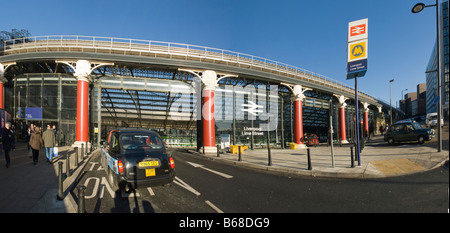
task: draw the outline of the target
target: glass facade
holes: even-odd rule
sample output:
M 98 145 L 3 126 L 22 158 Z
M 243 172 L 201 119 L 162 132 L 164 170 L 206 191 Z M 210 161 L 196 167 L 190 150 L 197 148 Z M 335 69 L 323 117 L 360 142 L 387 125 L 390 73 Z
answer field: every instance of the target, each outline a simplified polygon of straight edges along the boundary
M 12 111 L 14 113 L 14 120 L 19 132 L 24 132 L 31 123 L 41 127 L 45 130 L 47 125 L 55 125 L 57 130 L 57 141 L 59 145 L 71 145 L 75 140 L 75 126 L 76 110 L 77 82 L 76 78 L 71 75 L 63 74 L 34 73 L 32 74 L 25 74 L 19 75 L 14 78 L 13 98 L 13 106 Z
M 442 41 L 440 50 L 441 52 L 441 80 L 441 91 L 442 95 L 441 99 L 442 103 L 443 115 L 444 119 L 449 120 L 449 71 L 450 67 L 449 48 L 449 3 L 450 2 L 446 1 L 441 4 L 441 14 L 440 18 L 441 32 L 441 41 Z M 429 60 L 426 70 L 426 108 L 427 114 L 437 112 L 437 105 L 435 101 L 437 97 L 437 66 L 436 45 L 435 45 Z
M 154 130 L 160 134 L 168 146 L 177 147 L 181 146 L 198 147 L 202 144 L 201 103 L 202 98 L 198 98 L 197 93 L 201 92 L 192 75 L 184 72 L 144 69 L 135 69 L 129 72 L 124 68 L 120 70 L 116 68 L 104 68 L 103 72 L 97 71 L 91 77 L 93 81 L 89 88 L 89 126 L 91 142 L 97 143 L 104 139 L 110 129 L 133 127 Z M 251 148 L 265 148 L 269 137 L 271 147 L 284 148 L 289 147 L 289 142 L 293 142 L 293 103 L 290 90 L 284 86 L 255 79 L 241 77 L 221 79 L 215 91 L 215 128 L 216 144 L 221 144 L 222 140 L 228 139 L 231 144 L 247 145 Z M 31 123 L 44 127 L 48 124 L 56 126 L 58 145 L 70 145 L 75 142 L 77 95 L 77 79 L 70 74 L 60 73 L 23 73 L 15 76 L 13 80 L 12 111 L 14 115 L 13 120 L 22 133 Z M 305 134 L 317 134 L 320 142 L 327 142 L 331 113 L 334 132 L 333 138 L 337 143 L 339 133 L 337 100 L 330 94 L 314 90 L 305 92 L 305 97 L 302 102 L 303 116 L 303 130 Z M 354 134 L 354 102 L 349 101 L 346 110 L 346 135 L 350 142 Z M 376 130 L 382 116 L 378 117 L 375 106 L 371 106 L 369 113 L 369 122 Z M 33 111 L 41 112 L 41 116 L 36 116 Z M 334 101 L 330 112 L 330 98 Z M 360 118 L 364 116 L 361 107 Z

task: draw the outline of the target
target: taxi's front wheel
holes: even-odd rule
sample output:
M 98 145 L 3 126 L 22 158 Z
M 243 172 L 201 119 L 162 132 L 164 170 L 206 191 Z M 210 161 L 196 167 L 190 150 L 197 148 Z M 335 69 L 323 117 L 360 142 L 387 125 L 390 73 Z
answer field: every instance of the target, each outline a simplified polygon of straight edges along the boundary
M 425 141 L 425 137 L 422 135 L 421 134 L 418 138 L 418 142 L 419 144 L 423 144 Z
M 393 145 L 394 143 L 394 139 L 392 138 L 388 138 L 388 140 L 387 140 L 389 145 Z

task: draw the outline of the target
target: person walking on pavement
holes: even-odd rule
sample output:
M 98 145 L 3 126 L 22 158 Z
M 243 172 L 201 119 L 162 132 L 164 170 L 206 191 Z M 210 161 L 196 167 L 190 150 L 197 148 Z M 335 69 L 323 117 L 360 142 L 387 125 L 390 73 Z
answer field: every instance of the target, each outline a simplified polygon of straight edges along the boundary
M 44 144 L 44 145 L 46 152 L 47 162 L 51 164 L 52 163 L 53 155 L 53 147 L 55 147 L 55 135 L 53 129 L 49 126 L 51 125 L 47 125 L 47 130 L 43 133 L 42 137 Z
M 13 133 L 10 128 L 11 128 L 11 124 L 10 122 L 6 122 L 5 124 L 5 128 L 3 129 L 2 136 L 2 146 L 5 154 L 6 166 L 8 168 L 9 168 L 10 162 L 10 156 L 9 154 L 15 142 L 15 138 Z
M 39 151 L 43 145 L 43 141 L 41 135 L 41 131 L 39 127 L 36 127 L 32 134 L 31 135 L 30 140 L 30 144 L 33 154 L 33 162 L 35 166 L 38 161 Z
M 25 138 L 27 145 L 27 149 L 29 152 L 30 148 L 29 141 L 30 141 L 31 133 L 32 132 L 31 127 L 28 127 L 27 131 L 25 131 Z

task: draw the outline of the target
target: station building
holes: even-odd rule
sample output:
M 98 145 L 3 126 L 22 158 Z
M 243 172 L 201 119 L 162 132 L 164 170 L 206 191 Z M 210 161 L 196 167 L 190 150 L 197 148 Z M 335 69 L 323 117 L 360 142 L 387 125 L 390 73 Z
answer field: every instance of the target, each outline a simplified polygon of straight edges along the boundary
M 309 134 L 316 134 L 322 142 L 327 142 L 329 129 L 332 125 L 335 142 L 349 143 L 354 138 L 355 116 L 354 90 L 349 86 L 316 73 L 260 57 L 219 49 L 183 44 L 99 37 L 61 36 L 46 36 L 4 40 L 1 48 L 0 65 L 0 108 L 10 113 L 12 122 L 16 125 L 19 138 L 31 123 L 41 126 L 56 125 L 58 145 L 71 145 L 83 142 L 89 142 L 98 145 L 111 129 L 133 127 L 150 129 L 158 132 L 169 146 L 204 147 L 207 152 L 214 152 L 216 145 L 240 144 L 255 148 L 265 147 L 269 143 L 272 147 L 285 148 L 292 142 L 303 145 Z M 389 117 L 389 104 L 360 90 L 360 115 L 362 132 L 376 131 Z M 403 113 L 394 108 L 394 119 L 401 118 Z

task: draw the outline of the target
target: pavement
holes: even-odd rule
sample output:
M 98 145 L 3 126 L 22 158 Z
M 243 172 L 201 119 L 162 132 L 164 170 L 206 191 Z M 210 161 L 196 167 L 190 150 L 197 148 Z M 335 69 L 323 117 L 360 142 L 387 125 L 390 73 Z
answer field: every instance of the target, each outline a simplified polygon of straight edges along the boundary
M 361 165 L 354 161 L 355 167 L 351 168 L 350 145 L 334 146 L 334 159 L 331 155 L 331 147 L 325 146 L 310 147 L 311 170 L 308 170 L 307 149 L 292 150 L 288 149 L 271 149 L 272 165 L 268 167 L 268 156 L 267 149 L 246 150 L 242 155 L 242 161 L 238 161 L 238 155 L 225 152 L 221 153 L 219 158 L 216 154 L 201 154 L 193 150 L 188 150 L 192 153 L 202 157 L 220 162 L 242 167 L 281 174 L 333 178 L 358 178 L 362 179 L 379 178 L 404 175 L 427 171 L 441 166 L 449 159 L 448 140 L 444 142 L 446 146 L 443 152 L 438 153 L 435 147 L 429 141 L 422 145 L 415 143 L 406 143 L 390 146 L 382 140 L 382 136 L 377 136 L 366 145 L 361 154 Z M 82 160 L 79 154 L 79 165 L 75 166 L 75 154 L 72 147 L 59 147 L 60 155 L 52 164 L 47 163 L 44 148 L 40 152 L 38 165 L 34 165 L 24 142 L 18 142 L 15 151 L 11 151 L 11 167 L 6 168 L 3 150 L 0 155 L 0 213 L 77 213 L 76 197 L 72 196 L 70 192 L 83 174 L 81 172 L 95 154 L 100 152 L 99 148 L 86 156 Z M 62 162 L 63 174 L 66 174 L 66 151 L 70 151 L 71 176 L 64 176 L 63 183 L 64 198 L 61 202 L 57 200 L 58 184 L 58 162 Z
M 293 150 L 289 149 L 271 149 L 271 155 L 272 165 L 269 166 L 268 152 L 267 148 L 263 149 L 245 150 L 241 155 L 241 161 L 238 161 L 238 155 L 222 150 L 218 158 L 216 154 L 203 154 L 190 149 L 189 152 L 196 154 L 202 157 L 237 166 L 276 173 L 294 175 L 333 178 L 356 178 L 360 179 L 381 178 L 405 175 L 427 171 L 443 165 L 449 160 L 448 139 L 442 143 L 446 143 L 445 149 L 441 152 L 437 152 L 437 148 L 431 145 L 435 139 L 422 145 L 415 142 L 390 145 L 383 141 L 383 136 L 379 135 L 373 138 L 366 144 L 360 155 L 360 165 L 358 165 L 358 161 L 354 161 L 354 167 L 352 167 L 350 146 L 354 146 L 349 144 L 341 146 L 337 145 L 333 146 L 333 157 L 331 151 L 331 146 L 322 145 Z M 307 148 L 310 150 L 310 164 L 308 164 Z
M 88 163 L 89 159 L 96 153 L 100 153 L 100 149 L 81 158 L 81 152 L 78 157 L 78 166 L 75 166 L 75 153 L 73 148 L 68 146 L 63 147 L 59 147 L 59 156 L 55 158 L 53 164 L 49 164 L 46 159 L 45 148 L 41 149 L 38 159 L 38 163 L 34 165 L 26 144 L 23 142 L 17 142 L 15 151 L 10 151 L 11 163 L 7 169 L 3 150 L 0 154 L 0 184 L 1 188 L 0 195 L 0 213 L 77 213 L 77 203 L 69 192 L 77 182 L 75 182 L 80 176 L 83 169 Z M 63 185 L 64 199 L 61 201 L 57 200 L 58 186 L 59 162 L 63 163 L 62 167 L 63 171 Z M 66 177 L 66 153 L 70 150 L 70 167 L 71 175 Z

